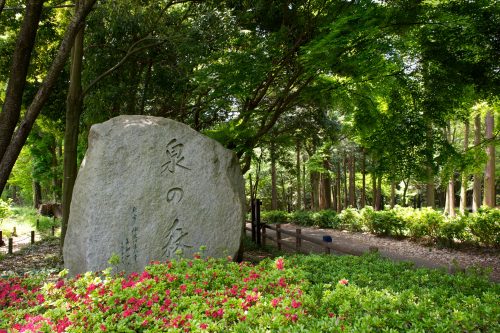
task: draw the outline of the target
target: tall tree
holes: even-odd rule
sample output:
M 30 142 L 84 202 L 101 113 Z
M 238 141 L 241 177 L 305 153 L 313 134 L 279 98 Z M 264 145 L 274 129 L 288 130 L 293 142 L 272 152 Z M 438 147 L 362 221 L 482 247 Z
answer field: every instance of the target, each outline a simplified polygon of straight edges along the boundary
M 30 0 L 27 4 L 23 21 L 14 52 L 6 94 L 0 115 L 0 161 L 3 160 L 4 155 L 12 139 L 13 134 L 20 118 L 22 99 L 26 83 L 26 79 L 34 46 L 40 20 L 43 8 L 44 0 Z M 1 194 L 2 187 L 0 187 Z
M 83 21 L 90 12 L 96 0 L 86 0 L 85 4 L 76 12 L 66 30 L 56 55 L 42 83 L 26 111 L 24 118 L 19 125 L 17 130 L 13 134 L 8 130 L 4 131 L 0 131 L 0 142 L 9 142 L 9 143 L 0 161 L 0 194 L 5 187 L 8 178 L 17 158 L 18 157 L 36 119 L 48 99 L 57 79 L 65 64 L 68 57 L 77 33 L 80 29 Z M 12 90 L 7 93 L 6 100 L 12 95 L 22 94 L 21 90 Z M 9 114 L 14 115 L 20 111 L 13 108 Z M 20 87 L 22 91 L 25 87 Z
M 486 113 L 485 120 L 485 139 L 488 140 L 486 151 L 488 156 L 488 160 L 486 165 L 484 181 L 484 203 L 486 206 L 494 208 L 496 204 L 495 202 L 496 198 L 495 193 L 495 144 L 493 132 L 494 130 L 494 118 L 491 106 Z
M 70 207 L 72 195 L 77 173 L 77 153 L 79 124 L 83 106 L 82 83 L 82 69 L 84 45 L 84 23 L 75 38 L 71 54 L 70 81 L 66 105 L 66 120 L 64 144 L 63 183 L 62 207 L 63 213 L 61 227 L 61 244 L 60 249 L 62 251 L 70 214 Z M 83 5 L 83 0 L 75 0 L 75 7 L 77 12 Z
M 481 205 L 482 182 L 483 176 L 481 172 L 476 172 L 473 177 L 473 190 L 472 211 L 476 213 Z M 479 114 L 477 114 L 474 119 L 474 145 L 479 147 L 481 140 L 481 118 Z
M 465 170 L 462 174 L 461 183 L 460 201 L 460 205 L 459 209 L 462 214 L 465 212 L 467 205 L 467 196 L 468 180 L 469 176 L 467 172 Z M 464 124 L 464 137 L 463 146 L 464 152 L 466 152 L 468 148 L 469 140 L 469 123 L 468 119 L 467 119 Z

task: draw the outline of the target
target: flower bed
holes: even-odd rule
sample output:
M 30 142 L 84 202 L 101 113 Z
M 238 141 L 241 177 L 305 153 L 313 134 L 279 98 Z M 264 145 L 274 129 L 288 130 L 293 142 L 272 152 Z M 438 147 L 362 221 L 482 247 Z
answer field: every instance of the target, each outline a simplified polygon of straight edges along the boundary
M 142 272 L 124 276 L 113 276 L 110 269 L 69 279 L 61 276 L 56 281 L 45 283 L 42 275 L 0 278 L 0 332 L 267 332 L 339 332 L 378 331 L 385 328 L 400 332 L 421 331 L 459 332 L 464 331 L 496 332 L 500 330 L 499 285 L 488 282 L 486 278 L 472 274 L 452 276 L 437 271 L 412 269 L 411 264 L 395 264 L 372 255 L 360 257 L 345 256 L 341 257 L 313 255 L 268 259 L 256 265 L 245 263 L 238 264 L 228 260 L 199 258 L 176 260 L 165 263 L 153 263 Z

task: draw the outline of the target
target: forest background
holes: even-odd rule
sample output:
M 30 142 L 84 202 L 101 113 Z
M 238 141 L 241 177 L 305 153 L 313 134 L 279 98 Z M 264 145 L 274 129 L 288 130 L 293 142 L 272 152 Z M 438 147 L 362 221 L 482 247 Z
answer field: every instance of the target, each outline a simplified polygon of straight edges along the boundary
M 17 204 L 38 206 L 42 202 L 63 202 L 63 237 L 65 231 L 73 186 L 85 150 L 89 126 L 122 114 L 136 114 L 160 116 L 178 120 L 213 138 L 237 153 L 246 180 L 249 199 L 260 198 L 267 210 L 333 210 L 339 212 L 348 207 L 383 209 L 385 205 L 441 208 L 446 215 L 478 210 L 481 205 L 495 207 L 499 202 L 498 144 L 500 103 L 498 97 L 500 70 L 500 5 L 494 0 L 359 1 L 321 0 L 233 0 L 223 1 L 169 0 L 74 0 L 0 0 L 0 192 L 4 200 L 11 199 Z

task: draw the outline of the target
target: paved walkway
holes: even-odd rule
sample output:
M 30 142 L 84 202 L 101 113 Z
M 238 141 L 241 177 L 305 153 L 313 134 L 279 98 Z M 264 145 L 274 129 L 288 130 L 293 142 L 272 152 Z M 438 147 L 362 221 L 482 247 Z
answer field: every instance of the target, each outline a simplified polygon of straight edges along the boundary
M 343 255 L 347 254 L 360 255 L 375 250 L 379 252 L 381 256 L 396 261 L 409 261 L 414 263 L 416 267 L 435 268 L 442 268 L 451 273 L 474 266 L 479 267 L 487 267 L 492 269 L 491 280 L 500 283 L 500 251 L 493 249 L 463 251 L 445 248 L 440 248 L 421 245 L 406 239 L 400 240 L 388 237 L 380 237 L 367 233 L 360 233 L 318 228 L 307 228 L 289 224 L 283 224 L 281 229 L 295 232 L 297 228 L 301 229 L 302 234 L 322 240 L 325 235 L 332 237 L 330 246 L 332 254 Z M 302 239 L 302 252 L 309 253 L 325 253 L 324 248 Z M 283 246 L 283 250 L 295 252 L 296 237 L 282 233 L 282 240 L 289 246 Z M 266 228 L 266 234 L 275 239 L 276 235 L 275 231 Z M 267 239 L 266 244 L 277 246 L 273 240 Z M 248 228 L 252 226 L 247 223 Z M 252 234 L 247 230 L 248 235 Z

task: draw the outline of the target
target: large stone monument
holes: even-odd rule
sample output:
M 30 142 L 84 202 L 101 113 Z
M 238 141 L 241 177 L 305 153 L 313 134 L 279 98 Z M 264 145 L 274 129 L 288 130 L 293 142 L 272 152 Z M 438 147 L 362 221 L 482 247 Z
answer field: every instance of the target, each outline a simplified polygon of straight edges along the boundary
M 103 123 L 91 126 L 88 149 L 80 169 L 74 189 L 67 232 L 63 252 L 65 265 L 72 275 L 89 271 L 101 270 L 109 266 L 108 261 L 113 254 L 117 254 L 121 260 L 116 270 L 125 272 L 140 271 L 152 260 L 163 261 L 181 254 L 188 257 L 206 247 L 205 254 L 212 257 L 235 256 L 239 248 L 243 229 L 245 208 L 244 182 L 236 156 L 217 142 L 176 121 L 163 118 L 143 116 L 119 116 Z

